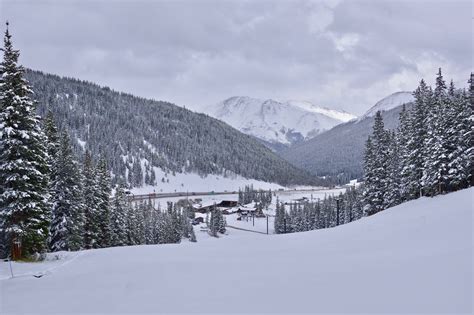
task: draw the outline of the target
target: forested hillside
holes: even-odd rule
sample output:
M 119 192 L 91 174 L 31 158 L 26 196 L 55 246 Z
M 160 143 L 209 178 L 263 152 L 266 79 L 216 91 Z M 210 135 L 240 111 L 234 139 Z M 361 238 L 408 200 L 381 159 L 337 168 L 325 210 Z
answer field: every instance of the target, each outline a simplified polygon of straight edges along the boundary
M 332 129 L 321 134 L 312 139 L 296 145 L 280 152 L 281 156 L 297 166 L 319 176 L 325 176 L 338 177 L 341 183 L 349 182 L 348 180 L 361 177 L 363 173 L 362 165 L 364 152 L 364 146 L 367 138 L 371 133 L 372 126 L 374 122 L 374 116 L 369 116 L 359 120 L 354 120 L 337 126 Z M 386 128 L 391 129 L 395 129 L 398 125 L 398 119 L 401 108 L 400 106 L 382 113 Z
M 286 185 L 293 184 L 315 184 L 317 179 L 298 169 L 276 155 L 255 139 L 243 134 L 224 123 L 207 115 L 195 113 L 167 102 L 149 100 L 118 92 L 91 83 L 30 70 L 25 75 L 35 91 L 34 97 L 38 102 L 39 115 L 45 117 L 48 110 L 52 111 L 55 120 L 61 129 L 68 130 L 72 137 L 75 154 L 82 156 L 87 149 L 95 156 L 104 155 L 112 172 L 113 180 L 125 176 L 131 186 L 156 183 L 152 165 L 170 173 L 191 172 L 202 174 L 238 174 L 242 176 Z

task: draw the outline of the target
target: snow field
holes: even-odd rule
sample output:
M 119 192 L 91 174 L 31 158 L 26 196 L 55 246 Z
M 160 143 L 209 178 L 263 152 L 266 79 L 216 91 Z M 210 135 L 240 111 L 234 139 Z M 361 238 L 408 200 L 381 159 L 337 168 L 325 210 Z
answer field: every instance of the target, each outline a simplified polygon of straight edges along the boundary
M 70 263 L 60 267 L 41 278 L 23 277 L 0 280 L 0 314 L 23 313 L 207 313 L 346 313 L 472 313 L 472 258 L 473 188 L 434 198 L 423 198 L 394 207 L 373 216 L 345 225 L 330 229 L 283 235 L 265 235 L 229 229 L 229 234 L 218 239 L 205 236 L 197 231 L 198 243 L 124 247 L 85 251 Z M 29 268 L 33 272 L 47 263 L 24 264 L 24 271 Z M 6 264 L 1 262 L 0 269 L 3 275 Z

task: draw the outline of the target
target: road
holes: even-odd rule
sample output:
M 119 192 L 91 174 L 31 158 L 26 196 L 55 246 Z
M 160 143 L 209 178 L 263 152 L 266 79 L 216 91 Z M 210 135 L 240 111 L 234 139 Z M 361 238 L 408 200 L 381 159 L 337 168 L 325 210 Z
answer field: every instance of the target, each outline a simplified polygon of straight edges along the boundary
M 186 192 L 164 193 L 155 193 L 145 194 L 135 195 L 131 195 L 131 201 L 136 201 L 152 199 L 157 199 L 175 197 L 188 197 L 216 195 L 225 195 L 238 194 L 238 192 L 234 191 L 230 191 L 232 192 Z
M 219 192 L 212 191 L 208 192 L 185 192 L 163 193 L 157 193 L 130 195 L 130 201 L 137 201 L 153 199 L 157 199 L 175 197 L 190 197 L 216 195 L 231 195 L 238 194 L 238 191 L 227 191 Z M 298 189 L 278 190 L 274 191 L 280 193 L 285 192 L 302 192 L 319 191 L 324 190 L 330 188 L 320 188 L 318 189 L 304 189 L 296 190 Z

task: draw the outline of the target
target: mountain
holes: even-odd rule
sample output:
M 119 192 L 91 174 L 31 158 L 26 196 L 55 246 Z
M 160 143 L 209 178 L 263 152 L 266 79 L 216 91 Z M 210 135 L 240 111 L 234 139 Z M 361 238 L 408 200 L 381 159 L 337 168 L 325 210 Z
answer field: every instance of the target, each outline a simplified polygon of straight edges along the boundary
M 285 102 L 280 102 L 272 100 L 263 100 L 242 96 L 236 96 L 225 100 L 217 104 L 206 107 L 202 110 L 211 116 L 221 120 L 241 131 L 247 134 L 255 137 L 274 149 L 281 148 L 312 138 L 324 131 L 329 129 L 341 123 L 355 118 L 355 116 L 345 112 L 318 107 L 308 102 L 291 101 Z
M 49 107 L 60 128 L 68 130 L 74 141 L 74 150 L 78 156 L 82 156 L 85 150 L 90 150 L 96 158 L 101 154 L 106 157 L 114 179 L 126 178 L 131 186 L 138 187 L 147 184 L 159 182 L 156 172 L 157 168 L 168 174 L 183 173 L 195 173 L 203 176 L 210 174 L 229 176 L 239 176 L 283 185 L 302 184 L 316 184 L 315 178 L 285 161 L 255 139 L 238 131 L 221 121 L 203 114 L 199 114 L 166 102 L 150 100 L 119 92 L 92 83 L 29 70 L 26 75 L 35 92 L 39 114 L 44 116 Z
M 379 101 L 372 107 L 362 116 L 358 119 L 360 120 L 365 119 L 363 118 L 374 116 L 377 111 L 387 111 L 400 106 L 407 103 L 414 101 L 414 97 L 412 92 L 401 91 L 392 94 L 384 98 Z
M 412 99 L 410 94 L 406 92 L 402 92 L 393 94 L 378 102 L 364 114 L 361 118 L 338 125 L 331 129 L 318 135 L 312 139 L 303 142 L 281 151 L 277 153 L 296 166 L 319 176 L 339 177 L 340 182 L 347 182 L 351 179 L 362 177 L 362 164 L 365 144 L 367 137 L 371 134 L 376 110 L 381 110 L 384 121 L 385 127 L 389 129 L 395 129 L 398 125 L 398 119 L 402 104 L 407 103 L 407 108 L 411 107 L 410 103 Z

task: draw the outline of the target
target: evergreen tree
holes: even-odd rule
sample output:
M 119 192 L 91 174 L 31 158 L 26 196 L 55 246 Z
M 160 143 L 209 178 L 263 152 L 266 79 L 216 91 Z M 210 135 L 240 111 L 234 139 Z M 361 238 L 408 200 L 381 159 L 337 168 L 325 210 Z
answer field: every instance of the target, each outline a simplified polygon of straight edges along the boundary
M 4 56 L 0 66 L 0 227 L 5 236 L 6 251 L 7 253 L 14 240 L 22 241 L 22 255 L 26 256 L 46 251 L 50 216 L 48 189 L 48 160 L 46 144 L 46 138 L 40 127 L 40 121 L 36 113 L 36 106 L 30 97 L 32 91 L 24 77 L 24 68 L 18 64 L 19 52 L 13 48 L 12 42 L 7 23 L 7 28 L 4 39 Z
M 448 184 L 449 190 L 456 190 L 468 187 L 471 181 L 473 169 L 472 168 L 474 157 L 472 130 L 474 123 L 472 119 L 472 110 L 468 95 L 464 91 L 461 93 L 453 93 L 454 87 L 452 83 L 449 94 L 450 110 L 450 119 L 451 123 L 447 131 L 448 135 L 447 139 L 450 152 L 448 156 Z
M 364 158 L 364 191 L 363 195 L 364 201 L 364 214 L 369 215 L 375 213 L 375 207 L 373 203 L 378 193 L 376 184 L 374 178 L 375 159 L 371 136 L 369 136 L 367 140 Z
M 405 199 L 413 199 L 418 197 L 423 186 L 423 174 L 425 157 L 430 152 L 426 149 L 427 125 L 428 113 L 432 97 L 430 90 L 423 80 L 421 80 L 419 86 L 414 93 L 415 100 L 409 121 L 408 122 L 401 118 L 400 122 L 404 124 L 399 129 L 407 139 L 404 159 L 402 172 L 403 180 L 402 180 L 404 191 L 403 195 Z
M 129 211 L 130 206 L 125 193 L 125 186 L 123 182 L 118 184 L 116 190 L 111 209 L 111 214 L 110 218 L 111 226 L 111 246 L 123 246 L 128 244 L 127 236 L 127 215 Z
M 101 157 L 99 160 L 97 169 L 98 197 L 99 202 L 98 205 L 98 214 L 97 218 L 98 222 L 98 232 L 99 230 L 98 245 L 100 247 L 106 247 L 110 246 L 111 240 L 111 234 L 110 211 L 110 194 L 111 190 L 110 185 L 110 175 L 105 158 Z
M 52 197 L 53 204 L 52 211 L 52 218 L 50 232 L 51 234 L 50 247 L 52 251 L 69 250 L 78 250 L 82 248 L 83 244 L 84 208 L 82 194 L 81 180 L 77 163 L 73 160 L 73 156 L 68 134 L 64 131 L 61 135 L 59 151 L 54 166 L 55 178 L 53 182 Z
M 55 180 L 54 167 L 53 167 L 58 154 L 59 148 L 59 135 L 58 130 L 51 111 L 49 111 L 44 122 L 44 131 L 46 136 L 47 142 L 48 160 L 48 164 L 50 171 L 50 182 L 53 182 Z
M 446 131 L 448 127 L 449 122 L 447 118 L 447 88 L 440 69 L 439 69 L 432 101 L 427 118 L 427 136 L 425 140 L 425 147 L 426 154 L 424 164 L 423 184 L 431 195 L 445 191 L 447 187 L 448 175 L 448 160 L 447 135 Z
M 99 210 L 98 206 L 100 202 L 99 194 L 98 193 L 99 189 L 97 179 L 96 172 L 90 152 L 86 151 L 84 159 L 83 168 L 84 187 L 83 191 L 84 199 L 84 211 L 85 215 L 84 236 L 84 242 L 85 248 L 97 248 L 100 230 L 99 229 Z
M 384 208 L 392 207 L 401 203 L 402 201 L 401 182 L 401 178 L 400 174 L 402 169 L 400 154 L 400 141 L 401 133 L 396 133 L 392 131 L 389 134 L 389 146 L 388 150 L 387 173 L 387 190 L 384 196 Z

